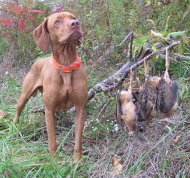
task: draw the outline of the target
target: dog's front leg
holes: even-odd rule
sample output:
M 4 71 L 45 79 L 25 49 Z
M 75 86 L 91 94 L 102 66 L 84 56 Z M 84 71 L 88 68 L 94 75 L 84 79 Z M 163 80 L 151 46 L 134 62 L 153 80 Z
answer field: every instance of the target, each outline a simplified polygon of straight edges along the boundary
M 76 115 L 74 121 L 75 119 L 75 142 L 74 151 L 73 158 L 75 163 L 81 158 L 82 152 L 82 135 L 84 127 L 85 118 L 86 114 L 85 107 L 80 107 L 76 108 Z
M 16 124 L 19 122 L 19 118 L 23 109 L 25 105 L 28 100 L 28 98 L 23 94 L 22 93 L 18 101 L 16 109 L 16 113 L 15 118 L 14 117 L 13 123 Z
M 48 145 L 49 151 L 51 155 L 55 155 L 55 154 L 57 150 L 56 135 L 56 124 L 55 111 L 47 108 L 46 106 L 45 111 L 45 117 L 47 130 L 48 136 Z

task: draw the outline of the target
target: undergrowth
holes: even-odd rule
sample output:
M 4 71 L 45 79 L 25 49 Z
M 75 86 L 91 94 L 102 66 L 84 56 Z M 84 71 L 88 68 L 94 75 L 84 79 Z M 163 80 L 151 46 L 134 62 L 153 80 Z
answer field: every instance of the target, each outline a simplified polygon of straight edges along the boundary
M 25 107 L 20 118 L 20 123 L 15 126 L 12 122 L 15 114 L 16 103 L 21 91 L 22 80 L 37 56 L 41 56 L 45 55 L 36 47 L 32 40 L 28 45 L 28 39 L 32 36 L 19 36 L 18 45 L 24 48 L 15 48 L 1 37 L 0 46 L 1 63 L 0 80 L 0 109 L 9 114 L 6 118 L 0 118 L 0 177 L 6 178 L 65 177 L 81 178 L 90 177 L 113 177 L 111 160 L 115 157 L 123 158 L 123 165 L 122 170 L 119 175 L 114 175 L 114 177 L 144 177 L 190 177 L 190 173 L 189 169 L 190 165 L 190 130 L 189 126 L 190 118 L 189 114 L 190 98 L 189 88 L 190 66 L 189 60 L 184 60 L 177 58 L 171 60 L 170 72 L 172 79 L 176 79 L 179 84 L 179 100 L 177 112 L 171 119 L 176 124 L 164 123 L 154 120 L 147 135 L 147 142 L 141 142 L 136 138 L 129 138 L 126 132 L 120 129 L 117 131 L 118 126 L 115 114 L 116 91 L 106 93 L 98 93 L 87 105 L 87 115 L 83 137 L 83 148 L 84 154 L 80 161 L 75 165 L 71 161 L 74 143 L 74 124 L 73 120 L 74 114 L 63 111 L 56 114 L 58 120 L 56 134 L 59 147 L 57 154 L 57 158 L 54 159 L 49 155 L 47 147 L 47 135 L 44 117 L 44 114 L 37 111 L 44 108 L 40 93 L 28 102 Z M 87 70 L 88 84 L 89 89 L 115 72 L 124 64 L 128 61 L 127 52 L 129 49 L 128 44 L 121 49 L 118 45 L 132 29 L 134 31 L 136 42 L 133 47 L 133 57 L 137 54 L 148 38 L 154 42 L 159 39 L 151 36 L 150 29 L 163 34 L 164 38 L 171 32 L 187 30 L 186 36 L 180 36 L 180 45 L 174 49 L 174 51 L 188 56 L 190 54 L 189 47 L 189 12 L 188 1 L 180 2 L 176 1 L 168 5 L 162 5 L 152 4 L 155 6 L 149 6 L 151 1 L 144 1 L 142 9 L 138 1 L 125 1 L 113 0 L 99 1 L 81 0 L 75 1 L 65 1 L 60 4 L 64 9 L 73 13 L 78 17 L 82 24 L 84 35 L 81 48 L 79 48 L 79 53 Z M 151 75 L 163 75 L 165 61 L 160 58 L 154 58 L 151 62 Z M 144 77 L 144 68 L 140 67 L 135 71 L 137 81 Z M 47 15 L 51 2 L 47 1 L 46 5 L 37 3 L 36 8 L 39 9 L 45 8 Z M 107 50 L 109 54 L 106 59 L 100 61 L 100 58 Z M 129 80 L 128 77 L 120 88 L 127 88 Z M 18 61 L 14 62 L 16 56 Z M 173 14 L 177 11 L 177 15 Z
M 73 114 L 66 111 L 62 111 L 56 115 L 58 121 L 57 126 L 57 140 L 59 144 L 59 148 L 57 154 L 57 159 L 54 159 L 49 155 L 47 147 L 47 134 L 45 124 L 44 114 L 36 111 L 44 107 L 40 94 L 30 100 L 23 111 L 20 119 L 20 123 L 15 126 L 11 123 L 15 113 L 15 105 L 21 89 L 21 82 L 7 76 L 3 81 L 0 93 L 0 101 L 1 109 L 10 114 L 5 118 L 1 118 L 0 127 L 0 172 L 2 177 L 56 177 L 112 177 L 112 166 L 111 161 L 113 157 L 118 157 L 124 160 L 123 168 L 119 175 L 114 177 L 152 177 L 156 176 L 165 177 L 171 177 L 175 176 L 182 177 L 189 177 L 190 155 L 189 148 L 190 144 L 189 139 L 190 135 L 188 123 L 189 122 L 188 109 L 186 113 L 181 106 L 185 104 L 181 101 L 187 92 L 183 90 L 189 86 L 184 83 L 179 92 L 179 105 L 177 113 L 171 119 L 177 123 L 177 125 L 161 123 L 154 119 L 151 125 L 150 130 L 147 136 L 147 142 L 141 142 L 136 138 L 129 138 L 126 132 L 121 130 L 116 131 L 117 122 L 115 116 L 115 94 L 111 93 L 107 95 L 100 93 L 87 104 L 87 118 L 83 135 L 83 150 L 86 151 L 82 158 L 77 164 L 73 164 L 71 160 L 72 156 L 72 149 L 74 145 L 74 129 Z

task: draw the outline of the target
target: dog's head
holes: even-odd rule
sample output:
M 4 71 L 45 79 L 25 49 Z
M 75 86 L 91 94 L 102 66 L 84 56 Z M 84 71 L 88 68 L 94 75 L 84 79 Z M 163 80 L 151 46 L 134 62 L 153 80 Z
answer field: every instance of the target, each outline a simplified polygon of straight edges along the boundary
M 36 43 L 43 51 L 46 51 L 47 50 L 50 43 L 50 42 L 59 45 L 63 45 L 67 43 L 73 43 L 71 42 L 77 43 L 82 37 L 82 31 L 80 23 L 73 14 L 72 14 L 68 12 L 59 12 L 61 13 L 56 13 L 51 15 L 45 19 L 43 23 L 36 28 L 33 32 L 33 36 Z

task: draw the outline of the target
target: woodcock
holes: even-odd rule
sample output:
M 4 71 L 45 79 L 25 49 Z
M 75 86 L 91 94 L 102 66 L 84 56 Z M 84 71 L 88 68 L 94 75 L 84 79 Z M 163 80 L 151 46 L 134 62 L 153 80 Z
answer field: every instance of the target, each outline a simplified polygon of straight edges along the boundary
M 152 76 L 149 75 L 149 67 L 148 62 L 144 62 L 145 72 L 145 81 L 144 85 L 140 88 L 138 97 L 136 105 L 136 112 L 137 116 L 136 123 L 137 126 L 141 132 L 145 132 L 149 124 L 154 117 L 158 119 L 163 121 L 169 117 L 173 114 L 177 107 L 177 103 L 178 85 L 176 81 L 172 81 L 169 76 L 168 70 L 170 65 L 170 62 L 168 56 L 168 51 L 166 51 L 166 62 L 165 64 L 166 68 L 165 72 L 164 77 Z
M 129 90 L 119 90 L 117 96 L 117 115 L 118 121 L 122 127 L 124 124 L 126 125 L 128 129 L 128 133 L 130 136 L 135 134 L 134 133 L 136 128 L 135 124 L 136 116 L 135 107 L 136 109 L 136 107 L 133 101 L 132 86 L 132 81 L 133 75 L 131 72 L 130 79 L 130 85 L 128 89 Z
M 170 61 L 168 55 L 168 50 L 166 50 L 166 65 L 165 63 L 166 68 L 164 76 L 160 79 L 156 89 L 157 91 L 157 100 L 156 104 L 157 116 L 158 119 L 166 119 L 166 118 L 171 116 L 177 108 L 178 89 L 178 85 L 176 81 L 172 81 L 169 76 L 168 70 L 170 65 Z
M 137 97 L 136 108 L 136 125 L 140 132 L 144 133 L 152 120 L 155 116 L 155 110 L 154 104 L 156 101 L 156 94 L 155 89 L 150 83 L 148 79 L 149 75 L 149 70 L 148 63 L 146 62 L 144 62 L 145 72 L 145 83 L 140 87 L 139 92 Z M 157 76 L 156 78 L 152 78 L 152 79 L 156 86 L 157 80 L 159 79 Z

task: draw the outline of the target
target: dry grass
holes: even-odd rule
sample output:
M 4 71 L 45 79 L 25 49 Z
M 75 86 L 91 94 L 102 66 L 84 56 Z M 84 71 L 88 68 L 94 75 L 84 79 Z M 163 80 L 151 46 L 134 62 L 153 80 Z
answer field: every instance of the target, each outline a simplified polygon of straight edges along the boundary
M 177 121 L 179 123 L 176 125 L 170 125 L 163 123 L 159 123 L 155 119 L 151 125 L 149 133 L 147 133 L 147 142 L 141 142 L 135 138 L 128 138 L 126 134 L 122 132 L 119 132 L 114 135 L 109 136 L 107 144 L 100 145 L 98 150 L 101 150 L 96 153 L 99 158 L 97 162 L 95 162 L 89 172 L 89 177 L 112 177 L 111 172 L 111 159 L 114 157 L 118 157 L 123 159 L 124 163 L 122 171 L 119 175 L 114 177 L 136 177 L 140 178 L 149 177 L 190 177 L 190 168 L 189 170 L 190 162 L 189 160 L 190 156 L 190 130 L 189 132 L 190 126 L 183 122 L 188 118 L 180 114 L 174 116 L 170 119 Z M 104 148 L 102 151 L 100 147 Z

